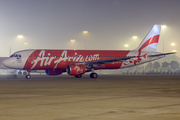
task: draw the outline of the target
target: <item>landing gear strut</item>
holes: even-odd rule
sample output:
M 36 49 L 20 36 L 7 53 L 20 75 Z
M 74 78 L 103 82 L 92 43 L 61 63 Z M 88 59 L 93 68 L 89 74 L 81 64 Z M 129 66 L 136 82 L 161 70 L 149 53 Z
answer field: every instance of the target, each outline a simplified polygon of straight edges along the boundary
M 98 76 L 98 74 L 96 73 L 91 73 L 90 76 L 90 78 L 97 78 Z

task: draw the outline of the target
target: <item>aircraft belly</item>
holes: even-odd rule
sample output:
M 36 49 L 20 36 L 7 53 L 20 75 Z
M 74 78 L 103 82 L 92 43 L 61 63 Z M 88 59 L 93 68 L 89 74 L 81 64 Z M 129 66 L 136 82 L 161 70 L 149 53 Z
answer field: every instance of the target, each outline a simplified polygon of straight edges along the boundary
M 110 63 L 112 64 L 108 63 L 104 63 L 103 65 L 105 66 L 99 66 L 93 69 L 96 69 L 94 70 L 103 69 L 119 69 L 121 67 L 122 63 L 122 61 L 118 61 L 114 62 Z

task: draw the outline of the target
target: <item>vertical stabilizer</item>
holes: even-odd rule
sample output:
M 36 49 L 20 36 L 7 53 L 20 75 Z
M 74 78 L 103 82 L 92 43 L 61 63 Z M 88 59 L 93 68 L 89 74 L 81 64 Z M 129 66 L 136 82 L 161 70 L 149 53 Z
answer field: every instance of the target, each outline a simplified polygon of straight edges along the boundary
M 143 40 L 140 44 L 135 50 L 139 51 L 139 53 L 142 51 L 156 52 L 159 40 L 161 28 L 161 25 L 154 25 L 150 31 Z

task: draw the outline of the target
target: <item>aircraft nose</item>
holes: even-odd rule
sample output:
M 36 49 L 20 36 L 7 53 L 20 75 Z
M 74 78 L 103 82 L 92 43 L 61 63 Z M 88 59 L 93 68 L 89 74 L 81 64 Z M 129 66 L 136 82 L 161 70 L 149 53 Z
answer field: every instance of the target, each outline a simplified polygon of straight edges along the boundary
M 3 60 L 2 64 L 7 67 L 11 67 L 11 66 L 14 62 L 14 60 L 8 59 L 4 60 Z

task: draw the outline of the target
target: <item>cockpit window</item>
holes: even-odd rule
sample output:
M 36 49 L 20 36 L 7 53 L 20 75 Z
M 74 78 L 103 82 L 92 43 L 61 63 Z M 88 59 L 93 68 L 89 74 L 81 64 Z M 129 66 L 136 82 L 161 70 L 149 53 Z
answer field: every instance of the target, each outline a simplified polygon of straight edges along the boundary
M 13 54 L 9 57 L 15 57 L 15 54 Z
M 13 54 L 9 57 L 13 57 L 20 58 L 22 56 L 19 54 Z

